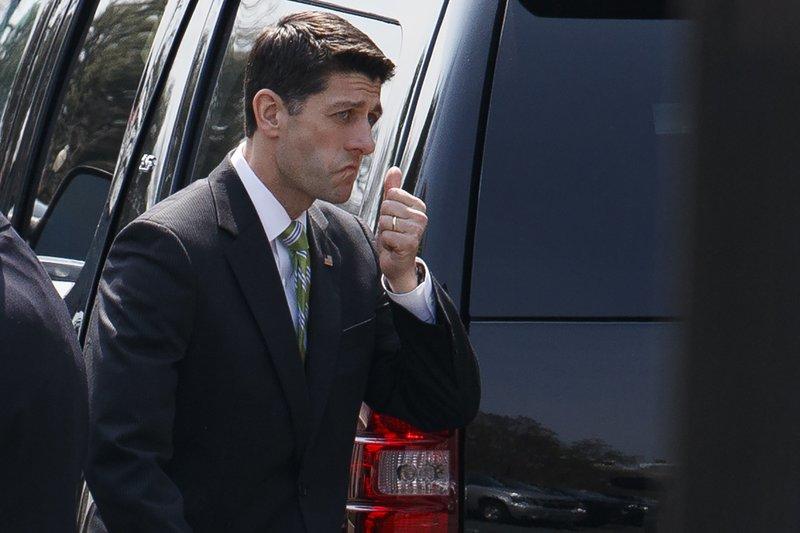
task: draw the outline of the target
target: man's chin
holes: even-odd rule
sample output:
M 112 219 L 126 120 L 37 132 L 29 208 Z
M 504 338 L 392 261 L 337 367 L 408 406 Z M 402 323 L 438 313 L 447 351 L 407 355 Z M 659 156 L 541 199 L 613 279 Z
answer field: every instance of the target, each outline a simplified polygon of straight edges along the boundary
M 352 195 L 352 189 L 345 194 L 337 195 L 337 199 L 331 201 L 331 203 L 340 204 L 346 203 L 350 198 Z
M 337 204 L 342 204 L 348 201 L 352 195 L 354 182 L 352 182 L 348 185 L 344 184 L 332 190 L 322 199 L 330 203 Z
M 352 189 L 348 190 L 350 191 L 340 193 L 337 191 L 328 193 L 328 194 L 318 196 L 317 199 L 330 203 L 335 204 L 341 204 L 345 203 L 349 200 L 352 195 Z

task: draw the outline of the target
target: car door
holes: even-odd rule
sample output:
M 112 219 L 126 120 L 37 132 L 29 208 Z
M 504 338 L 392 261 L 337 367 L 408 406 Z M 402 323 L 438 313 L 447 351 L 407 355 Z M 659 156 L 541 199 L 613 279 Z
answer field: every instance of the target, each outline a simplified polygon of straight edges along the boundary
M 170 17 L 185 9 L 178 1 L 168 4 L 167 0 L 145 0 L 135 3 L 116 0 L 102 0 L 93 3 L 64 1 L 47 3 L 47 17 L 35 53 L 25 58 L 25 69 L 18 69 L 14 84 L 22 87 L 25 94 L 14 101 L 21 107 L 13 109 L 15 121 L 11 121 L 8 105 L 4 116 L 9 118 L 9 132 L 13 132 L 14 146 L 6 139 L 0 199 L 18 231 L 34 249 L 78 323 L 86 300 L 84 290 L 72 291 L 77 282 L 84 288 L 95 275 L 95 270 L 84 266 L 105 208 L 130 118 L 153 43 L 162 43 Z M 49 66 L 53 69 L 52 73 L 42 69 Z
M 667 502 L 676 466 L 673 447 L 675 364 L 682 345 L 681 302 L 682 239 L 685 168 L 693 127 L 685 78 L 692 35 L 690 22 L 670 19 L 661 5 L 607 7 L 532 0 L 510 0 L 497 6 L 459 7 L 444 24 L 432 61 L 442 72 L 425 84 L 403 158 L 429 208 L 430 221 L 422 255 L 459 305 L 478 356 L 483 380 L 480 415 L 465 431 L 463 457 L 467 479 L 494 478 L 506 492 L 464 501 L 465 531 L 491 531 L 519 528 L 571 527 L 644 528 L 657 523 Z M 524 493 L 549 494 L 546 512 L 529 510 L 545 501 Z
M 537 10 L 537 3 L 513 0 L 508 3 L 498 48 L 487 118 L 476 212 L 468 299 L 471 337 L 481 360 L 484 387 L 481 413 L 467 431 L 465 457 L 467 471 L 490 474 L 511 482 L 558 490 L 584 508 L 584 515 L 557 515 L 564 524 L 641 528 L 657 522 L 675 470 L 673 392 L 675 362 L 682 346 L 680 292 L 683 187 L 692 128 L 687 87 L 682 83 L 690 36 L 688 22 L 662 19 L 572 18 Z M 478 504 L 471 527 L 482 532 L 486 517 Z

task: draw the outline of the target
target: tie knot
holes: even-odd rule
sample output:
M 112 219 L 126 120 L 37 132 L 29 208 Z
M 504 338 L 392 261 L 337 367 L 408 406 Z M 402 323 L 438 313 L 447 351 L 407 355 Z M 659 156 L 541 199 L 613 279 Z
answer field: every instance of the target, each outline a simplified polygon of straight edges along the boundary
M 308 240 L 302 224 L 296 221 L 292 221 L 289 225 L 279 236 L 279 238 L 283 244 L 293 252 L 303 252 L 308 250 L 309 248 Z

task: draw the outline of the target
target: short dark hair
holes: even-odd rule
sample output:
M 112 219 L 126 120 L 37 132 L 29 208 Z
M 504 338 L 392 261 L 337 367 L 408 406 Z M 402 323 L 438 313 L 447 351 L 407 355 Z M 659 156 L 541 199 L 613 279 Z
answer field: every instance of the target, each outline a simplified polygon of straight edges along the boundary
M 357 72 L 382 83 L 391 78 L 394 73 L 395 64 L 388 59 L 368 36 L 341 17 L 330 13 L 309 11 L 287 15 L 261 33 L 249 54 L 244 74 L 244 100 L 245 132 L 248 137 L 252 136 L 257 127 L 252 102 L 255 95 L 259 90 L 266 88 L 273 90 L 286 102 L 290 114 L 298 114 L 307 97 L 326 90 L 328 75 L 339 72 Z

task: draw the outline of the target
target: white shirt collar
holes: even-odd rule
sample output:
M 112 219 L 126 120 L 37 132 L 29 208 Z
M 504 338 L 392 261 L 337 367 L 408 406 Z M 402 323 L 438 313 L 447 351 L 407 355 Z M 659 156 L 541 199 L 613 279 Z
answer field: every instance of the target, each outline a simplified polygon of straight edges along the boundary
M 231 156 L 231 162 L 242 182 L 256 210 L 269 241 L 273 242 L 290 223 L 291 219 L 285 209 L 261 180 L 256 175 L 244 157 L 243 151 L 245 143 L 241 143 Z M 302 224 L 305 230 L 307 213 L 305 210 L 295 219 Z

